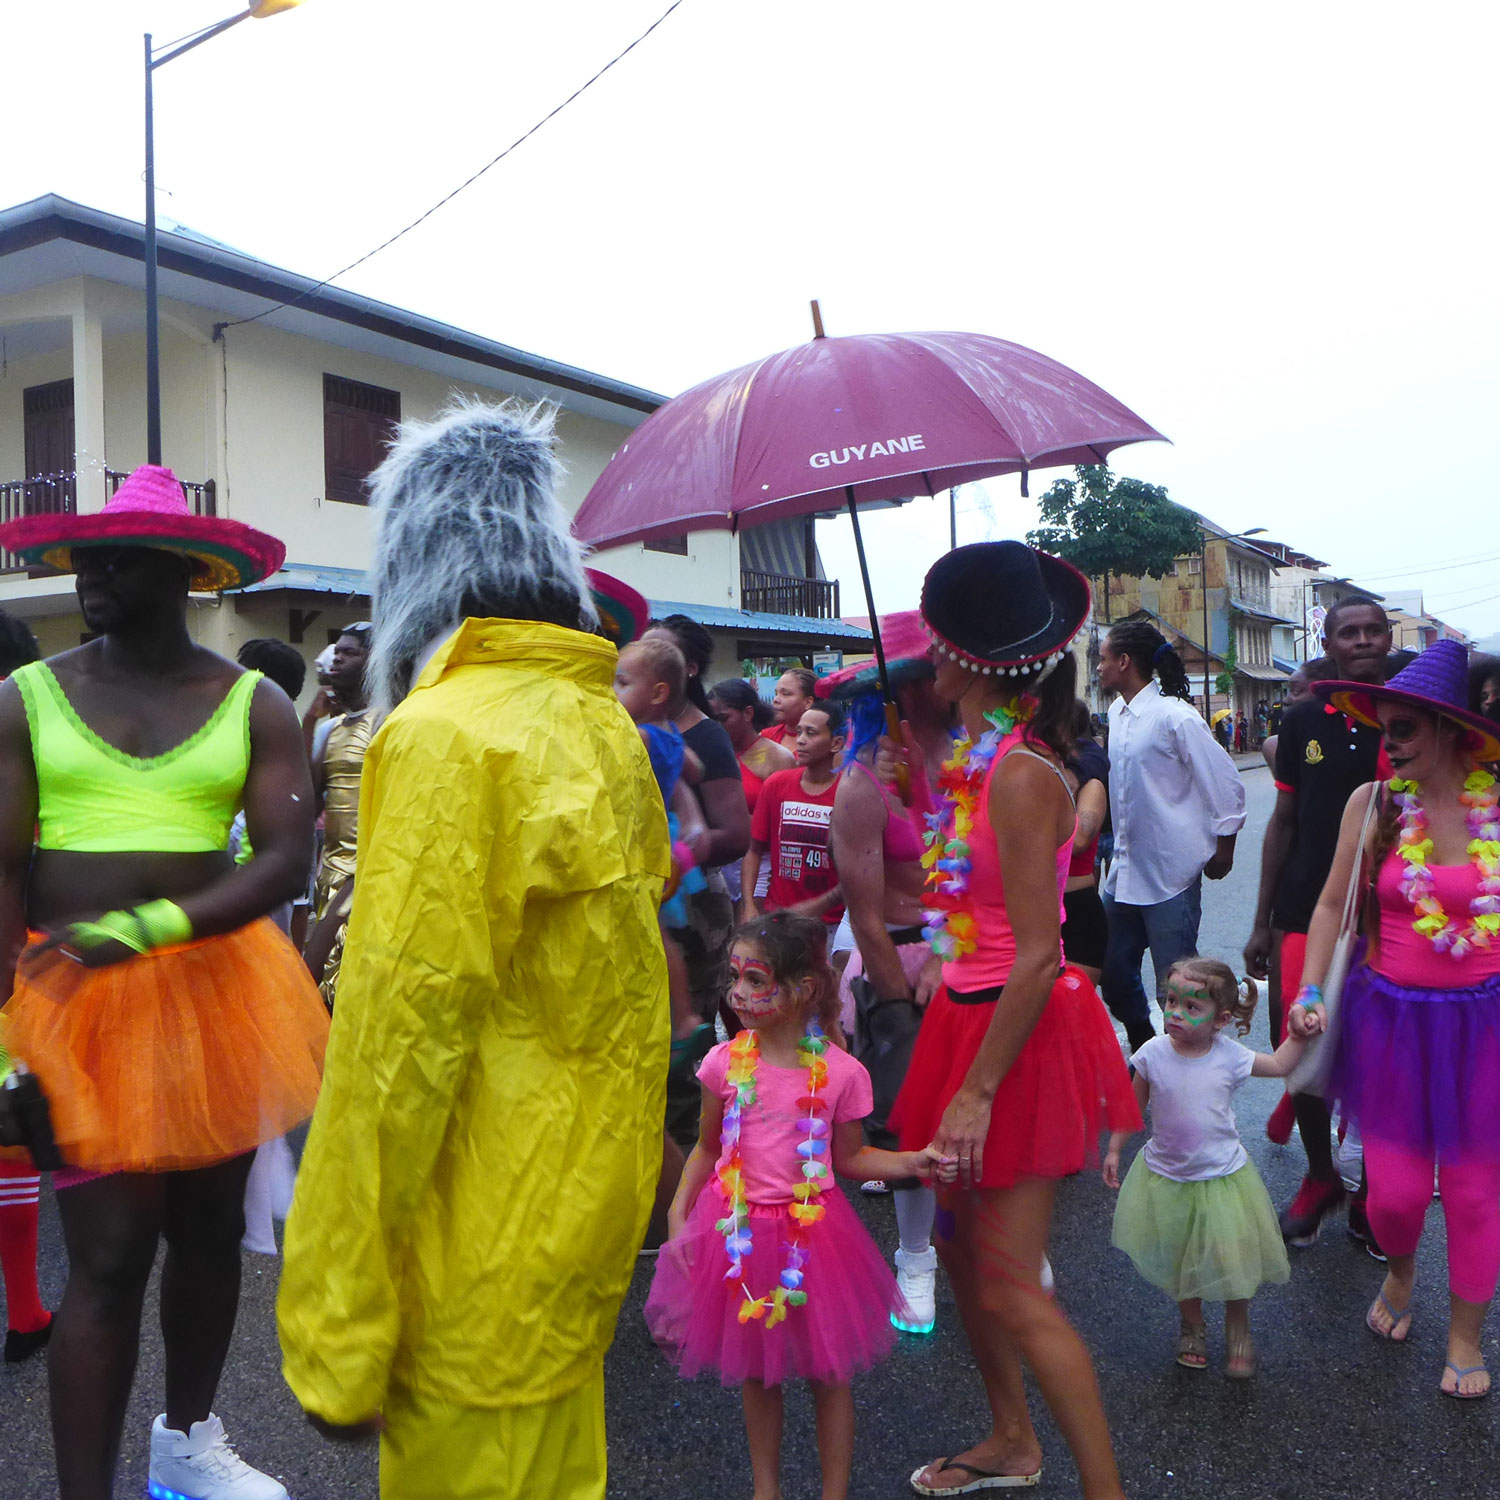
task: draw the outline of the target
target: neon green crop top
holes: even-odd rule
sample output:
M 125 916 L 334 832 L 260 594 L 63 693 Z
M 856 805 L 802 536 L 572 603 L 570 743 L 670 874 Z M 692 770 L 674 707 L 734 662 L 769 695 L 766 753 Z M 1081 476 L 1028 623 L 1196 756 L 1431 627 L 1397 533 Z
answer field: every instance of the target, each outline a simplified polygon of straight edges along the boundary
M 38 785 L 39 849 L 82 852 L 216 852 L 226 850 L 232 821 L 240 806 L 250 758 L 249 710 L 254 689 L 262 674 L 248 671 L 237 679 L 207 722 L 188 739 L 160 756 L 139 759 L 105 742 L 80 719 L 48 666 L 40 661 L 19 668 L 11 675 L 21 691 L 28 719 Z

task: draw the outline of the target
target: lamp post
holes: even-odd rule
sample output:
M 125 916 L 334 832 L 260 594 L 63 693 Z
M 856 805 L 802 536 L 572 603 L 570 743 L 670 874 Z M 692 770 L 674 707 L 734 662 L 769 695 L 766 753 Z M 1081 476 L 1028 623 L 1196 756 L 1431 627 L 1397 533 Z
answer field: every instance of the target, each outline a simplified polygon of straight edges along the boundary
M 265 19 L 301 5 L 302 0 L 251 0 L 244 10 L 193 35 L 155 56 L 150 33 L 144 36 L 145 88 L 145 250 L 147 422 L 147 463 L 161 464 L 161 436 L 157 235 L 155 209 L 153 99 L 153 71 L 248 18 Z

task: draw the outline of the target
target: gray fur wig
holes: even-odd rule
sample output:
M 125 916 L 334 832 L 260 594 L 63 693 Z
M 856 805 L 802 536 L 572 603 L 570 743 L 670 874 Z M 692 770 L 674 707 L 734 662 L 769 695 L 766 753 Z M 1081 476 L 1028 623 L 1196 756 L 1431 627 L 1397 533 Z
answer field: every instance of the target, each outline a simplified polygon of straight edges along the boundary
M 569 518 L 554 493 L 562 470 L 554 452 L 554 413 L 549 407 L 458 399 L 431 422 L 403 422 L 388 456 L 369 481 L 378 528 L 371 574 L 374 636 L 367 672 L 375 709 L 387 713 L 410 691 L 413 666 L 429 646 L 470 616 L 543 621 L 585 631 L 597 629 L 597 616 L 583 570 L 582 549 L 569 531 Z

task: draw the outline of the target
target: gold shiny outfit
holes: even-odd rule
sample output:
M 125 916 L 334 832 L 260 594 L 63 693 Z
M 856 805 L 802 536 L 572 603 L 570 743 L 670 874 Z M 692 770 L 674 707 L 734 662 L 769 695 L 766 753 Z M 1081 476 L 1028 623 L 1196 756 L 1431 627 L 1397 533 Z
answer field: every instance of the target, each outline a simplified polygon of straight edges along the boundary
M 376 726 L 375 714 L 369 709 L 343 716 L 334 723 L 327 737 L 323 757 L 324 797 L 324 848 L 314 895 L 314 917 L 321 917 L 337 889 L 355 873 L 361 775 L 367 751 Z

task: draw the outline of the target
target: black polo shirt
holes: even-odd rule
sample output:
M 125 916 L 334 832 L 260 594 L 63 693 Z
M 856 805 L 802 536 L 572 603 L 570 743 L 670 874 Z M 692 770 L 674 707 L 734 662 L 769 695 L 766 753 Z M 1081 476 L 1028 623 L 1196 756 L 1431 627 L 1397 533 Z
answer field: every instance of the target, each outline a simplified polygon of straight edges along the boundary
M 1276 749 L 1276 782 L 1279 789 L 1290 791 L 1295 799 L 1293 836 L 1273 901 L 1272 925 L 1285 932 L 1306 933 L 1335 856 L 1343 813 L 1354 790 L 1378 777 L 1382 737 L 1380 730 L 1361 724 L 1329 706 L 1312 699 L 1290 707 L 1283 716 Z

